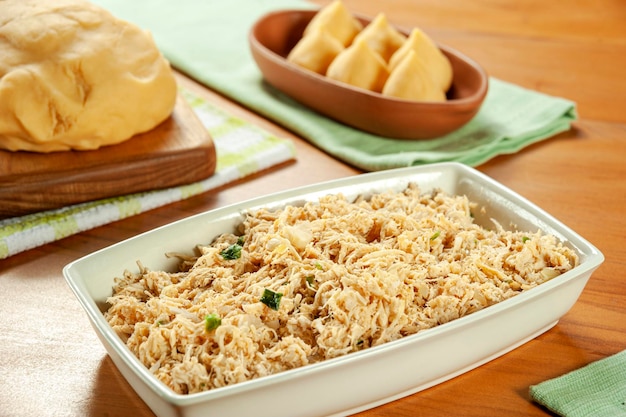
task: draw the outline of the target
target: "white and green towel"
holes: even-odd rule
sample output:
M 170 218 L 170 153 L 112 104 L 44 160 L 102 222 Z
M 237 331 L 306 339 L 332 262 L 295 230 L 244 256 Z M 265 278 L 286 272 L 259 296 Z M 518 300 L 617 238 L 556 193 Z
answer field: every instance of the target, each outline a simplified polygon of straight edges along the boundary
M 215 174 L 207 179 L 187 185 L 111 198 L 74 205 L 60 209 L 0 220 L 0 260 L 20 252 L 99 226 L 211 190 L 294 158 L 295 150 L 291 141 L 277 137 L 221 110 L 208 102 L 186 90 L 181 92 L 212 136 L 216 150 L 217 162 Z

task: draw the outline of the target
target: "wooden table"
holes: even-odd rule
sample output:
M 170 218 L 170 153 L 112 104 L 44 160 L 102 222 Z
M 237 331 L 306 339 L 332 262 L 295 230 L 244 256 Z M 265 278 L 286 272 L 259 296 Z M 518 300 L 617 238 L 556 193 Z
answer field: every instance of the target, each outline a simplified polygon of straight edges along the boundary
M 550 414 L 529 400 L 528 387 L 626 349 L 626 132 L 626 6 L 620 0 L 581 0 L 567 4 L 534 0 L 449 0 L 443 3 L 435 0 L 345 0 L 350 9 L 370 16 L 384 10 L 391 22 L 408 27 L 419 25 L 439 41 L 459 49 L 480 62 L 492 76 L 536 90 L 577 101 L 580 118 L 572 130 L 508 156 L 500 156 L 477 168 L 536 203 L 594 243 L 604 254 L 607 260 L 594 274 L 577 303 L 556 327 L 512 352 L 477 369 L 425 391 L 360 414 L 364 416 L 538 416 Z M 278 135 L 292 138 L 297 148 L 298 160 L 221 189 L 58 241 L 0 261 L 0 416 L 153 416 L 112 364 L 60 273 L 64 265 L 81 256 L 144 231 L 202 211 L 300 185 L 357 174 L 357 170 L 339 162 L 286 131 L 210 91 L 196 86 L 208 99 Z

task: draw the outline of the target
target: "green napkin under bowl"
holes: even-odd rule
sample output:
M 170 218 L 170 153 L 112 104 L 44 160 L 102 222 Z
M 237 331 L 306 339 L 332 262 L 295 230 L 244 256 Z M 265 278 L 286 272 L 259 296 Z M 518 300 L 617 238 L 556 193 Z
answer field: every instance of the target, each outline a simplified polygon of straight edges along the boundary
M 379 137 L 346 126 L 313 111 L 284 95 L 263 81 L 262 75 L 252 57 L 248 43 L 248 34 L 254 22 L 265 13 L 279 9 L 316 8 L 313 4 L 299 0 L 237 0 L 219 1 L 191 0 L 93 0 L 120 18 L 130 21 L 150 31 L 161 50 L 175 67 L 211 88 L 285 127 L 337 158 L 366 171 L 373 171 L 435 162 L 454 161 L 476 166 L 500 154 L 514 153 L 527 146 L 569 129 L 572 121 L 577 118 L 575 104 L 568 100 L 532 91 L 495 78 L 490 78 L 489 92 L 479 113 L 464 127 L 443 137 L 426 140 L 401 140 Z
M 626 416 L 626 350 L 614 355 L 592 363 L 584 367 L 561 376 L 530 387 L 530 394 L 534 401 L 563 417 L 611 417 Z

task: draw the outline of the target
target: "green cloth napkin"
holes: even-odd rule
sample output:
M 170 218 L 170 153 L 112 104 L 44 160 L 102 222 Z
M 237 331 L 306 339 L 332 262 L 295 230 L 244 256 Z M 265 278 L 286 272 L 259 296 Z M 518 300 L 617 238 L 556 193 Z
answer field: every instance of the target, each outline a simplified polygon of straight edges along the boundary
M 530 395 L 535 401 L 561 416 L 568 417 L 611 417 L 626 416 L 626 350 L 612 356 L 592 363 L 584 367 L 561 376 L 530 387 Z
M 151 31 L 159 47 L 174 66 L 203 83 L 300 135 L 335 157 L 364 170 L 371 171 L 442 161 L 458 161 L 475 167 L 497 155 L 517 152 L 524 147 L 569 129 L 572 121 L 576 119 L 575 104 L 568 100 L 534 92 L 491 77 L 488 95 L 480 111 L 471 122 L 456 132 L 433 140 L 395 140 L 367 134 L 333 121 L 308 109 L 287 97 L 262 81 L 262 76 L 251 55 L 247 39 L 250 28 L 259 17 L 269 11 L 288 8 L 315 8 L 312 4 L 299 0 L 238 0 L 218 1 L 196 0 L 93 0 L 117 16 Z

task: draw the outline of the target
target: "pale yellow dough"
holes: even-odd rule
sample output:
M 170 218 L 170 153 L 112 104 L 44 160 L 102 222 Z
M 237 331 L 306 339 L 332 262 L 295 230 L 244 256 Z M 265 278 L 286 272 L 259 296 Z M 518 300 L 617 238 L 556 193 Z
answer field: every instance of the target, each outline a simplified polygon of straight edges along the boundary
M 124 141 L 136 134 L 151 130 L 171 114 L 176 100 L 177 88 L 175 79 L 168 61 L 162 56 L 149 33 L 129 23 L 116 18 L 106 11 L 86 1 L 78 0 L 2 0 L 0 4 L 0 104 L 0 148 L 16 151 L 20 150 L 40 152 L 71 150 L 90 150 Z

